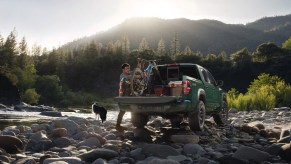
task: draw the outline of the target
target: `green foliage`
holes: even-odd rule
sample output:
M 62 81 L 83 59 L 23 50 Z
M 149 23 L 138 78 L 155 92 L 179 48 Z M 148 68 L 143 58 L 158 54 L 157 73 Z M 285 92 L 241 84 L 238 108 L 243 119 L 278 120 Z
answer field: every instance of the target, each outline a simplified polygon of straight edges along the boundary
M 248 93 L 255 93 L 253 94 L 257 93 L 259 88 L 266 85 L 275 86 L 276 84 L 276 83 L 280 82 L 284 82 L 280 77 L 276 76 L 277 75 L 272 76 L 269 74 L 263 73 L 259 75 L 257 79 L 256 79 L 252 82 L 251 83 L 248 89 Z
M 283 48 L 291 50 L 291 37 L 285 41 L 282 45 L 282 49 Z
M 245 94 L 240 93 L 238 96 L 238 92 L 234 89 L 230 89 L 232 90 L 228 91 L 228 95 L 227 99 L 230 107 L 232 107 L 236 108 L 240 110 L 270 110 L 277 106 L 290 106 L 291 104 L 290 98 L 291 94 L 291 87 L 289 84 L 285 84 L 285 83 L 280 77 L 276 76 L 271 76 L 268 74 L 264 73 L 260 75 L 259 75 L 257 79 L 254 80 L 251 84 L 248 89 L 248 92 Z
M 36 90 L 34 88 L 32 89 L 27 89 L 24 93 L 22 97 L 22 101 L 23 101 L 29 104 L 37 104 L 39 100 L 40 96 L 41 95 L 37 94 Z
M 64 98 L 64 94 L 62 90 L 62 86 L 61 86 L 59 77 L 55 75 L 46 75 L 44 76 L 39 76 L 36 81 L 35 88 L 36 86 L 36 91 L 41 95 L 40 98 L 40 103 L 48 104 L 52 105 L 53 104 L 59 104 L 62 99 Z

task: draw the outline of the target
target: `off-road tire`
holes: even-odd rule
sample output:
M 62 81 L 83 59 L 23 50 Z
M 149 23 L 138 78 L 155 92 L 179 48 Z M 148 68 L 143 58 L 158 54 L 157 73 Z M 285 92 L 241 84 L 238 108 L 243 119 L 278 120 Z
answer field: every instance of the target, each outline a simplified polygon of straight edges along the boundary
M 218 112 L 218 113 L 213 114 L 213 118 L 216 124 L 220 126 L 224 126 L 227 122 L 228 118 L 228 105 L 226 100 L 223 100 L 220 108 Z
M 172 128 L 179 128 L 181 123 L 183 120 L 183 116 L 175 115 L 177 116 L 172 116 L 170 119 L 171 124 Z
M 134 126 L 138 128 L 142 128 L 146 125 L 149 120 L 149 116 L 144 114 L 138 113 L 133 113 L 132 111 L 131 116 L 131 121 Z
M 191 130 L 196 131 L 203 131 L 204 127 L 206 111 L 205 107 L 204 102 L 200 100 L 197 105 L 195 110 L 191 112 L 189 112 L 188 117 L 189 125 L 191 129 Z

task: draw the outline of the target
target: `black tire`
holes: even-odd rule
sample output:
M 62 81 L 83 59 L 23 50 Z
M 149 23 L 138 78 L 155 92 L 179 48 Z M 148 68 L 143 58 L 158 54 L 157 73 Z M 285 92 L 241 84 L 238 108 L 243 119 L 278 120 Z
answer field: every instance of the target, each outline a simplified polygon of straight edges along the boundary
M 213 114 L 213 117 L 216 124 L 220 126 L 224 126 L 227 122 L 228 118 L 228 105 L 226 100 L 223 100 L 220 108 L 218 112 L 218 113 Z
M 170 119 L 171 124 L 172 128 L 176 128 L 180 127 L 180 125 L 183 120 L 183 116 L 175 115 L 177 116 L 172 116 Z
M 131 87 L 130 86 L 132 95 L 138 96 L 143 94 L 143 92 L 145 88 L 144 80 L 144 76 L 143 71 L 139 68 L 135 68 L 132 75 L 130 83 Z
M 205 119 L 206 111 L 205 107 L 204 102 L 200 100 L 197 105 L 196 109 L 194 111 L 190 112 L 189 111 L 188 117 L 189 125 L 191 129 L 191 130 L 196 131 L 202 131 L 204 128 Z
M 138 113 L 133 113 L 132 111 L 131 116 L 131 121 L 134 126 L 138 128 L 142 128 L 146 125 L 149 120 L 149 116 L 144 114 Z

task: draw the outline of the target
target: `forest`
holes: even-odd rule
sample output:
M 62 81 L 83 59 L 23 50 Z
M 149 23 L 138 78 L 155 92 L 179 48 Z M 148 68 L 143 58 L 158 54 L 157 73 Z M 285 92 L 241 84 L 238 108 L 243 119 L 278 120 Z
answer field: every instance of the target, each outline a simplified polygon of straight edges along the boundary
M 291 37 L 283 42 L 279 45 L 269 42 L 259 44 L 254 52 L 250 52 L 247 48 L 242 48 L 233 53 L 228 54 L 224 51 L 217 54 L 205 54 L 199 51 L 193 51 L 190 47 L 186 46 L 182 51 L 180 47 L 179 36 L 177 33 L 170 39 L 171 45 L 167 48 L 163 40 L 158 41 L 157 49 L 150 48 L 145 37 L 140 41 L 138 48 L 134 49 L 130 48 L 130 40 L 125 36 L 116 41 L 110 41 L 105 45 L 99 42 L 94 41 L 82 46 L 77 46 L 72 49 L 60 48 L 49 51 L 38 46 L 32 47 L 30 52 L 24 37 L 18 42 L 15 29 L 4 39 L 0 34 L 0 73 L 8 77 L 19 89 L 22 101 L 32 104 L 41 104 L 50 105 L 58 107 L 81 106 L 89 106 L 94 100 L 111 103 L 113 97 L 118 95 L 119 76 L 121 72 L 121 63 L 128 62 L 134 68 L 137 57 L 148 59 L 162 59 L 163 61 L 157 64 L 172 63 L 196 63 L 208 69 L 214 76 L 218 80 L 224 80 L 224 88 L 232 97 L 230 104 L 238 106 L 238 102 L 235 104 L 234 100 L 249 93 L 250 89 L 256 78 L 263 77 L 271 78 L 275 77 L 275 82 L 284 82 L 283 87 L 288 86 L 291 81 L 291 70 L 289 66 L 291 59 Z M 291 105 L 290 102 L 285 102 L 274 99 L 275 103 L 273 106 Z

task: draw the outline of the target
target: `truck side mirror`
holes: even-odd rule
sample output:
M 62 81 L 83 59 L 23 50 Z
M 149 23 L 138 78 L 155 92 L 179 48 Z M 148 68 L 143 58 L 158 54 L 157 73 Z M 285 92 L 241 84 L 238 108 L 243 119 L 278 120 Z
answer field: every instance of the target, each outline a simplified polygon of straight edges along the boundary
M 218 80 L 217 82 L 217 86 L 221 87 L 222 85 L 223 87 L 223 81 L 222 80 Z

